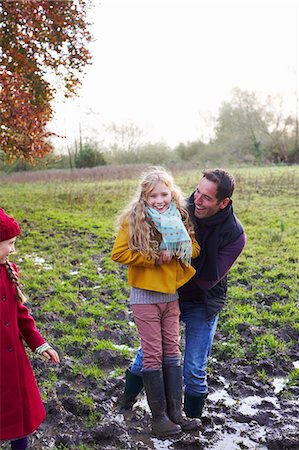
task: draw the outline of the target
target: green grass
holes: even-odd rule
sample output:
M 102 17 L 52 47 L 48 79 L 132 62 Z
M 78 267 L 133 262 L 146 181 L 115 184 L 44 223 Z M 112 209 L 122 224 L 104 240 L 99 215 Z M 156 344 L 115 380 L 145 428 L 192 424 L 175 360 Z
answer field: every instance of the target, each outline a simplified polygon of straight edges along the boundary
M 3 184 L 0 191 L 1 206 L 21 224 L 22 233 L 17 245 L 19 252 L 10 259 L 19 265 L 22 286 L 30 301 L 29 306 L 35 317 L 38 327 L 48 340 L 54 344 L 62 357 L 70 358 L 72 372 L 102 381 L 107 375 L 96 363 L 84 364 L 80 360 L 94 349 L 112 349 L 127 361 L 133 356 L 131 351 L 116 346 L 125 338 L 124 343 L 131 349 L 138 348 L 138 339 L 135 325 L 129 324 L 125 314 L 128 310 L 128 288 L 125 268 L 114 263 L 110 257 L 115 230 L 115 222 L 119 211 L 128 201 L 135 189 L 138 180 L 126 180 L 120 178 L 106 181 L 46 182 Z M 279 359 L 284 352 L 297 344 L 291 340 L 286 341 L 279 335 L 282 328 L 288 326 L 295 330 L 299 330 L 298 269 L 298 246 L 299 174 L 298 167 L 270 167 L 272 168 L 232 169 L 237 185 L 234 197 L 234 209 L 246 229 L 248 242 L 245 250 L 230 273 L 227 304 L 221 313 L 218 327 L 220 338 L 214 345 L 214 355 L 221 360 L 230 357 L 245 359 L 253 365 L 261 358 L 269 356 Z M 191 170 L 175 174 L 176 181 L 187 195 L 192 192 L 200 177 L 200 170 Z M 246 338 L 241 330 L 245 323 L 251 333 Z M 54 380 L 44 387 L 44 393 L 50 392 Z M 112 336 L 105 338 L 105 331 L 113 332 Z M 293 374 L 293 378 L 297 383 L 299 378 Z M 115 373 L 121 368 L 114 367 Z M 266 374 L 260 373 L 262 379 Z

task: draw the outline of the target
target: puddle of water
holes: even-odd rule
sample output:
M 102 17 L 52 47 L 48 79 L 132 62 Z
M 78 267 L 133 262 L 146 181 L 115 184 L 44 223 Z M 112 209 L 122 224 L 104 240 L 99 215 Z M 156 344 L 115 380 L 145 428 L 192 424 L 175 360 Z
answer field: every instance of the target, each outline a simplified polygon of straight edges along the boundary
M 24 258 L 28 259 L 32 259 L 36 266 L 37 265 L 43 266 L 43 269 L 46 270 L 51 270 L 52 268 L 52 266 L 51 265 L 46 263 L 46 261 L 43 257 L 39 257 L 33 254 L 28 254 L 24 256 L 26 257 Z
M 117 349 L 123 350 L 127 350 L 131 352 L 136 352 L 136 348 L 134 348 L 130 347 L 125 344 L 113 344 L 113 348 L 114 347 Z
M 208 398 L 215 403 L 220 400 L 227 406 L 232 406 L 237 403 L 236 402 L 228 393 L 226 389 L 229 388 L 229 384 L 226 379 L 222 376 L 219 376 L 219 381 L 222 382 L 222 383 L 224 387 L 220 389 L 216 389 L 214 392 L 210 393 L 209 394 Z
M 38 265 L 42 266 L 44 270 L 51 270 L 52 268 L 52 266 L 51 265 L 46 263 L 45 259 L 41 257 L 36 257 L 34 258 L 34 262 L 37 266 Z
M 225 378 L 221 375 L 220 374 L 219 379 L 223 384 L 225 388 L 228 388 L 229 386 L 229 384 Z
M 141 395 L 140 395 L 134 407 L 138 406 L 143 409 L 147 412 L 150 413 L 150 408 L 149 408 L 147 400 L 145 394 Z
M 209 448 L 209 450 L 240 450 L 241 448 L 245 448 L 257 450 L 267 450 L 266 446 L 259 444 L 246 437 L 242 437 L 238 434 L 234 434 L 224 433 L 223 438 L 219 440 L 216 444 Z
M 283 390 L 283 389 L 287 383 L 287 377 L 275 377 L 272 382 L 272 384 L 274 387 L 274 393 L 276 393 L 276 394 Z
M 272 382 L 272 384 L 274 387 L 274 391 L 276 394 L 283 390 L 283 389 L 286 385 L 288 381 L 288 377 L 275 377 Z M 299 369 L 299 361 L 295 361 L 294 360 L 293 365 L 295 369 Z
M 35 257 L 34 260 L 35 264 L 41 265 L 45 263 L 45 259 L 41 257 Z
M 157 450 L 169 450 L 173 449 L 172 444 L 172 442 L 168 440 L 165 440 L 163 441 L 156 438 L 151 438 L 151 442 L 152 441 L 154 445 L 154 449 Z
M 240 399 L 240 405 L 238 409 L 242 414 L 247 415 L 253 415 L 257 413 L 258 409 L 253 406 L 255 406 L 260 405 L 263 401 L 267 401 L 273 404 L 274 407 L 280 408 L 280 406 L 276 397 L 265 397 L 253 396 L 249 396 L 244 398 Z
M 276 397 L 268 397 L 250 396 L 246 397 L 236 400 L 231 397 L 226 390 L 229 386 L 229 383 L 222 376 L 218 379 L 224 384 L 224 388 L 220 389 L 216 389 L 213 393 L 209 394 L 208 398 L 213 402 L 222 401 L 226 407 L 232 406 L 238 404 L 238 409 L 242 414 L 247 415 L 253 415 L 257 413 L 258 409 L 253 406 L 259 405 L 264 401 L 268 401 L 272 403 L 275 407 L 280 408 L 278 401 Z M 282 390 L 287 381 L 287 378 L 280 378 L 278 377 L 273 380 L 274 389 L 276 393 Z
M 117 413 L 117 415 L 115 412 L 111 412 L 106 415 L 112 418 L 113 418 L 114 422 L 116 422 L 121 425 L 125 423 L 124 415 L 122 414 Z
M 210 400 L 216 403 L 217 401 L 221 400 L 227 406 L 231 406 L 237 403 L 236 402 L 230 395 L 229 395 L 225 389 L 220 389 L 208 395 L 209 400 Z
M 242 448 L 247 448 L 253 450 L 267 450 L 267 447 L 263 444 L 258 444 L 258 442 L 262 442 L 266 436 L 266 431 L 265 427 L 261 427 L 257 425 L 256 429 L 254 433 L 255 435 L 256 441 L 254 441 L 248 437 L 246 435 L 248 431 L 248 424 L 242 423 L 243 424 L 234 422 L 232 425 L 236 432 L 232 433 L 225 432 L 221 433 L 221 436 L 219 440 L 208 449 L 211 450 L 239 450 Z M 221 432 L 221 425 L 219 428 Z

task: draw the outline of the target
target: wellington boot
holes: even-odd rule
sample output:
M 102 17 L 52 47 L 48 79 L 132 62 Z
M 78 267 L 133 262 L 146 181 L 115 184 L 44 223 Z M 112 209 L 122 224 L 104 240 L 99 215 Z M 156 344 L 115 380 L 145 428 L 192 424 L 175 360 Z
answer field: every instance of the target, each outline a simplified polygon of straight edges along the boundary
M 152 414 L 152 430 L 155 435 L 159 437 L 175 435 L 181 433 L 181 427 L 170 420 L 167 414 L 167 406 L 165 392 L 163 374 L 161 369 L 147 370 L 142 372 L 143 381 L 149 406 Z
M 134 404 L 137 400 L 138 394 L 142 391 L 143 387 L 143 382 L 142 377 L 134 374 L 127 368 L 125 376 L 125 386 L 124 393 L 121 399 L 120 404 L 119 412 L 122 413 L 131 410 Z
M 187 417 L 194 418 L 201 418 L 204 405 L 207 397 L 207 393 L 201 394 L 199 394 L 195 396 L 189 394 L 185 392 L 184 405 L 184 410 Z
M 200 428 L 201 424 L 200 420 L 196 419 L 191 419 L 186 417 L 182 410 L 182 370 L 181 366 L 169 366 L 165 365 L 167 366 L 163 366 L 163 371 L 165 387 L 167 404 L 167 410 L 169 418 L 175 423 L 181 426 L 182 430 L 188 432 L 186 431 L 196 430 Z

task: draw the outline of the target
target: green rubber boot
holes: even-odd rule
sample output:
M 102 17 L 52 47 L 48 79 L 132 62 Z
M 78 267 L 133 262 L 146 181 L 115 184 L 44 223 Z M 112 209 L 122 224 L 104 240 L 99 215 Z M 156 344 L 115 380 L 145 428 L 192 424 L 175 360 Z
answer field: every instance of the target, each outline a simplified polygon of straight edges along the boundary
M 143 382 L 142 377 L 134 374 L 127 368 L 125 375 L 125 386 L 124 393 L 121 399 L 119 411 L 121 413 L 131 410 L 134 404 L 137 400 L 138 394 L 142 391 L 143 387 Z
M 207 396 L 207 394 L 200 394 L 196 396 L 192 395 L 189 394 L 185 392 L 184 401 L 184 410 L 187 417 L 194 418 L 201 418 L 203 409 Z

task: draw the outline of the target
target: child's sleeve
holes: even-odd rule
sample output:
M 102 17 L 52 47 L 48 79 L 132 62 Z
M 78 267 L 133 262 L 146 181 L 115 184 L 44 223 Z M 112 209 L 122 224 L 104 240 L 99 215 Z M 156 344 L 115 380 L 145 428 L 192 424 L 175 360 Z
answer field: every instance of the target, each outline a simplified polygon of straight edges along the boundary
M 129 232 L 128 225 L 123 225 L 119 230 L 114 243 L 111 255 L 113 261 L 123 264 L 127 265 L 147 267 L 151 267 L 155 265 L 155 258 L 147 257 L 136 251 L 132 251 L 129 247 Z
M 192 258 L 194 259 L 198 257 L 200 253 L 201 250 L 199 245 L 197 241 L 194 239 L 192 242 Z
M 35 322 L 32 316 L 30 315 L 27 307 L 19 302 L 17 302 L 17 310 L 18 324 L 21 335 L 32 351 L 35 351 L 36 348 L 40 346 L 46 342 L 45 340 L 39 332 L 36 327 Z

